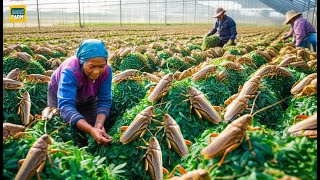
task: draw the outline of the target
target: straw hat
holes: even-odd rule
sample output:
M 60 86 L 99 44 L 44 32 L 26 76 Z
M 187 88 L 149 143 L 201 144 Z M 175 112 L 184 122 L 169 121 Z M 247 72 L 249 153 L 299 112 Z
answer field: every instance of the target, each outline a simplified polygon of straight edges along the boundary
M 286 20 L 283 22 L 286 24 L 288 24 L 291 19 L 297 16 L 302 14 L 303 13 L 299 13 L 294 10 L 290 10 L 292 11 L 288 11 L 286 14 Z
M 212 17 L 216 18 L 223 13 L 224 13 L 227 11 L 220 7 L 216 9 L 216 14 L 213 16 Z

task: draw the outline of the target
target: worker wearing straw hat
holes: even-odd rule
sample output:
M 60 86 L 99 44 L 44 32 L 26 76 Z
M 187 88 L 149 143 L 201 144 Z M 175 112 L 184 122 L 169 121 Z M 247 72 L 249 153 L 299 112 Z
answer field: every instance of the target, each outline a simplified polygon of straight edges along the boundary
M 317 42 L 317 38 L 316 31 L 312 24 L 306 19 L 302 17 L 302 13 L 297 12 L 293 10 L 286 12 L 286 18 L 284 22 L 284 24 L 286 24 L 290 23 L 292 27 L 291 27 L 290 31 L 287 35 L 280 38 L 282 41 L 292 36 L 294 37 L 294 42 L 297 47 L 303 47 L 311 49 L 310 44 L 312 44 L 313 49 L 316 53 Z
M 222 47 L 226 44 L 229 45 L 235 45 L 235 41 L 237 33 L 235 21 L 230 17 L 224 14 L 227 11 L 220 7 L 216 9 L 216 14 L 213 16 L 211 17 L 217 18 L 217 20 L 213 28 L 207 35 L 208 36 L 215 34 L 217 31 L 218 36 L 221 41 L 220 40 L 219 46 Z

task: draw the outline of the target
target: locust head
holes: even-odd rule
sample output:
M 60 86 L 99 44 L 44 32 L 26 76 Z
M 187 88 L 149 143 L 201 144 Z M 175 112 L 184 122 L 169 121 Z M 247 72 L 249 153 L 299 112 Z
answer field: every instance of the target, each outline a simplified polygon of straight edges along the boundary
M 158 140 L 153 136 L 154 137 L 151 137 L 148 144 L 149 144 L 149 148 L 159 150 L 161 150 L 160 147 Z
M 149 106 L 142 111 L 139 113 L 141 114 L 145 116 L 146 116 L 150 117 L 154 115 L 154 106 Z
M 173 125 L 177 125 L 177 124 L 169 114 L 165 114 L 164 117 L 164 121 L 165 125 L 169 126 Z

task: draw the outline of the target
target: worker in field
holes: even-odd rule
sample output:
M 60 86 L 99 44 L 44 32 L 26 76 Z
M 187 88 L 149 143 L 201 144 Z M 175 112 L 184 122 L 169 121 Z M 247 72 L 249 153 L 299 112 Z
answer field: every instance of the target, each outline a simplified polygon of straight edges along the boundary
M 226 44 L 227 45 L 235 45 L 235 40 L 237 35 L 236 24 L 234 20 L 230 17 L 224 14 L 227 11 L 220 7 L 216 9 L 216 14 L 213 16 L 211 17 L 217 18 L 217 20 L 213 28 L 207 35 L 208 36 L 215 34 L 217 31 L 217 36 L 219 37 L 220 41 L 219 46 L 222 47 Z
M 48 107 L 58 107 L 61 116 L 64 121 L 68 122 L 75 129 L 85 136 L 85 132 L 91 135 L 99 145 L 106 145 L 110 144 L 112 139 L 106 132 L 104 127 L 104 123 L 109 115 L 111 107 L 111 102 L 112 68 L 107 64 L 108 54 L 103 41 L 93 39 L 89 39 L 82 42 L 77 52 L 74 56 L 68 58 L 57 68 L 51 76 L 51 81 L 48 86 Z
M 286 24 L 291 24 L 291 28 L 289 33 L 285 36 L 284 36 L 279 39 L 283 41 L 286 39 L 293 36 L 295 45 L 298 47 L 303 47 L 307 48 L 311 50 L 311 44 L 314 52 L 318 51 L 317 50 L 317 37 L 316 30 L 310 22 L 306 19 L 302 17 L 302 13 L 297 12 L 293 10 L 286 12 L 286 18 L 284 22 Z

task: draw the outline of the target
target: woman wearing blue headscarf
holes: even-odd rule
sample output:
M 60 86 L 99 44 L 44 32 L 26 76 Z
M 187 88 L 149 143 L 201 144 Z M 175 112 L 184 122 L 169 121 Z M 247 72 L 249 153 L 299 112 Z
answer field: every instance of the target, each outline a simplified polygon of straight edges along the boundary
M 58 107 L 62 119 L 70 124 L 72 128 L 76 128 L 82 132 L 87 132 L 92 136 L 98 144 L 108 145 L 112 139 L 106 132 L 104 128 L 104 123 L 110 112 L 111 106 L 111 100 L 112 69 L 107 63 L 108 53 L 102 41 L 93 39 L 89 39 L 82 42 L 75 56 L 73 56 L 65 60 L 54 72 L 51 77 L 51 81 L 48 86 L 48 107 Z

